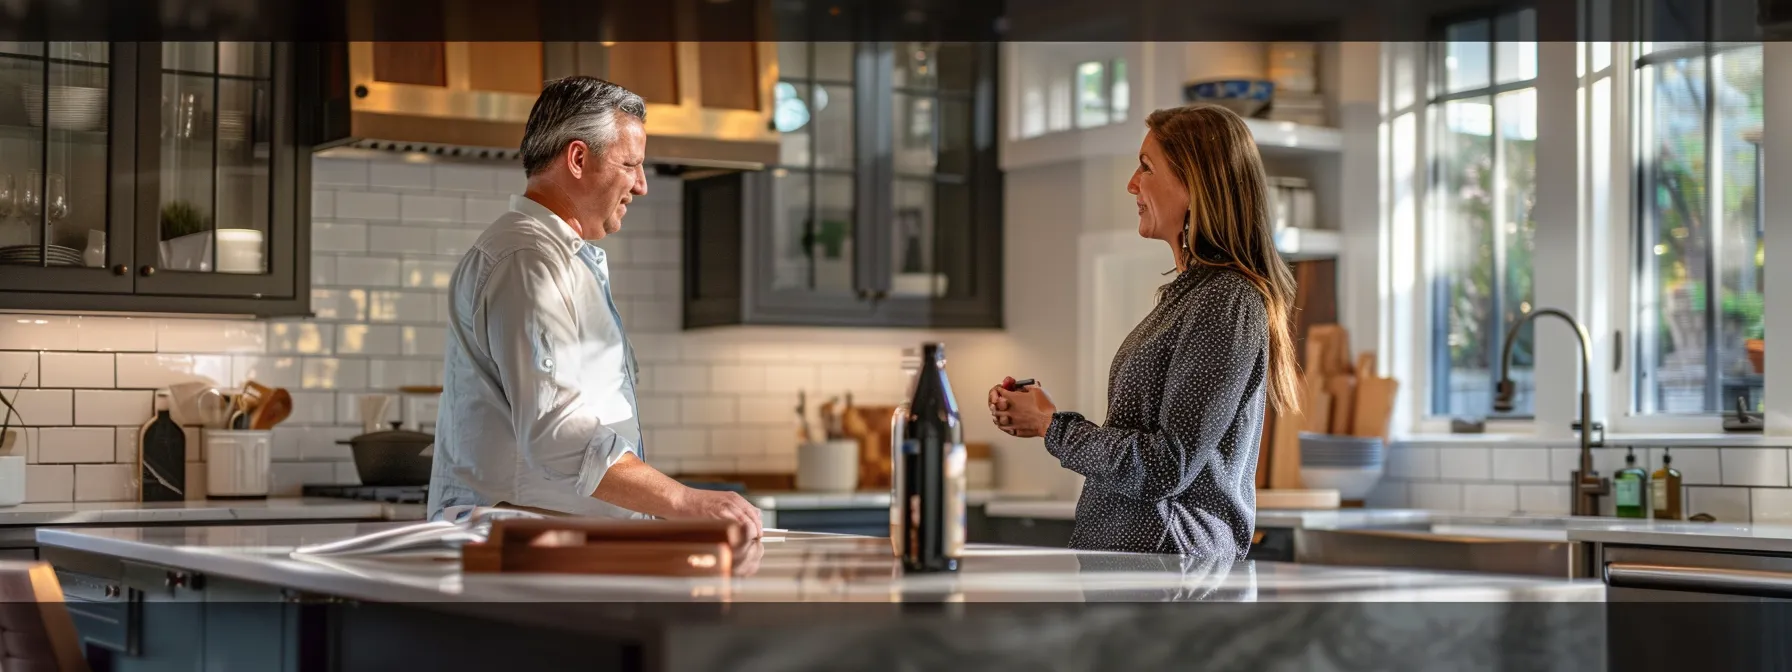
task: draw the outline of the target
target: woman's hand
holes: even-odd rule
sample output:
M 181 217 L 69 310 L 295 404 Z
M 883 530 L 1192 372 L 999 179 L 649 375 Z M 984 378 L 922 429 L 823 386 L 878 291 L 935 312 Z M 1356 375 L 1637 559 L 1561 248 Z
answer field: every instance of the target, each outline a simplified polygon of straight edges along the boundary
M 993 422 L 1003 431 L 1011 435 L 1024 438 L 1043 437 L 1052 420 L 1052 416 L 1057 410 L 1049 395 L 1038 382 L 1018 390 L 1010 391 L 1005 388 L 1015 381 L 1010 377 L 1004 379 L 1003 383 L 991 388 L 989 399 Z

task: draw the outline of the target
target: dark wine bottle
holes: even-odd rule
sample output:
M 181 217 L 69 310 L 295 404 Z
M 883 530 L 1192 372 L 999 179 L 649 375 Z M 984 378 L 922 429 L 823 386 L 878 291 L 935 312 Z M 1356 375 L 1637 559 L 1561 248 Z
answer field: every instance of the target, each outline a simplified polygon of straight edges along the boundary
M 898 449 L 893 461 L 893 512 L 896 518 L 892 541 L 906 572 L 957 572 L 965 543 L 965 453 L 960 416 L 945 370 L 944 345 L 928 342 L 922 346 L 919 368 L 913 380 L 906 416 L 897 418 Z

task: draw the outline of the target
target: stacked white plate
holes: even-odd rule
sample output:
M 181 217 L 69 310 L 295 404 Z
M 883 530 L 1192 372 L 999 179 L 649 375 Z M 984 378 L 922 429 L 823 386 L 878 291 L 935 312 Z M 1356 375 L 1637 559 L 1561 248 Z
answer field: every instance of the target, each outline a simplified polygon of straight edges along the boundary
M 44 257 L 40 253 L 39 245 L 12 245 L 0 247 L 0 264 L 42 265 Z M 48 245 L 48 266 L 81 266 L 86 264 L 81 250 L 56 245 Z
M 1384 471 L 1385 450 L 1382 440 L 1377 437 L 1363 437 L 1302 433 L 1300 437 L 1301 477 L 1306 488 L 1337 489 L 1343 500 L 1364 500 L 1377 484 Z
M 49 87 L 49 102 L 48 107 L 50 124 L 53 129 L 77 131 L 92 131 L 104 129 L 106 121 L 106 88 L 56 85 Z M 44 86 L 36 83 L 21 84 L 22 103 L 31 126 L 41 128 L 44 124 Z

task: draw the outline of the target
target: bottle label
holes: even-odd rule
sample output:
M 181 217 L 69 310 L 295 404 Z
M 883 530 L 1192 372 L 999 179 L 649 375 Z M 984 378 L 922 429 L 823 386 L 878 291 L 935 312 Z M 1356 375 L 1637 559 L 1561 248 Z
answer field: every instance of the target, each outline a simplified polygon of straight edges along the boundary
M 1614 484 L 1615 490 L 1615 505 L 1622 507 L 1632 507 L 1641 506 L 1642 485 L 1639 479 L 1631 478 L 1617 480 Z
M 1658 511 L 1666 511 L 1669 505 L 1668 494 L 1669 493 L 1667 479 L 1663 478 L 1654 480 L 1651 485 L 1651 493 L 1654 504 L 1654 508 Z
M 946 473 L 944 481 L 946 498 L 945 522 L 947 528 L 944 535 L 947 557 L 955 558 L 962 557 L 966 540 L 966 469 L 967 451 L 962 443 L 951 444 L 945 460 Z

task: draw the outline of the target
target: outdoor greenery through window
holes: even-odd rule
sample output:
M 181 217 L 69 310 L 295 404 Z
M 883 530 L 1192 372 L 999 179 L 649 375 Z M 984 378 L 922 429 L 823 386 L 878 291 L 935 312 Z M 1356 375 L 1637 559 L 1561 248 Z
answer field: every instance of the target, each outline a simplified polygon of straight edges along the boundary
M 1637 348 L 1635 411 L 1646 413 L 1711 413 L 1734 410 L 1740 397 L 1751 410 L 1762 407 L 1763 216 L 1758 186 L 1762 184 L 1763 54 L 1759 44 L 1717 44 L 1694 41 L 1639 44 L 1635 82 L 1639 170 L 1635 344 Z
M 1430 411 L 1434 416 L 1490 417 L 1500 358 L 1508 328 L 1533 306 L 1532 257 L 1534 238 L 1537 46 L 1534 10 L 1528 10 L 1462 19 L 1444 26 L 1432 50 L 1428 113 L 1430 132 L 1428 164 L 1430 224 L 1426 226 L 1430 260 Z M 1511 377 L 1517 389 L 1515 416 L 1529 416 L 1532 411 L 1532 325 L 1525 326 L 1514 342 Z

